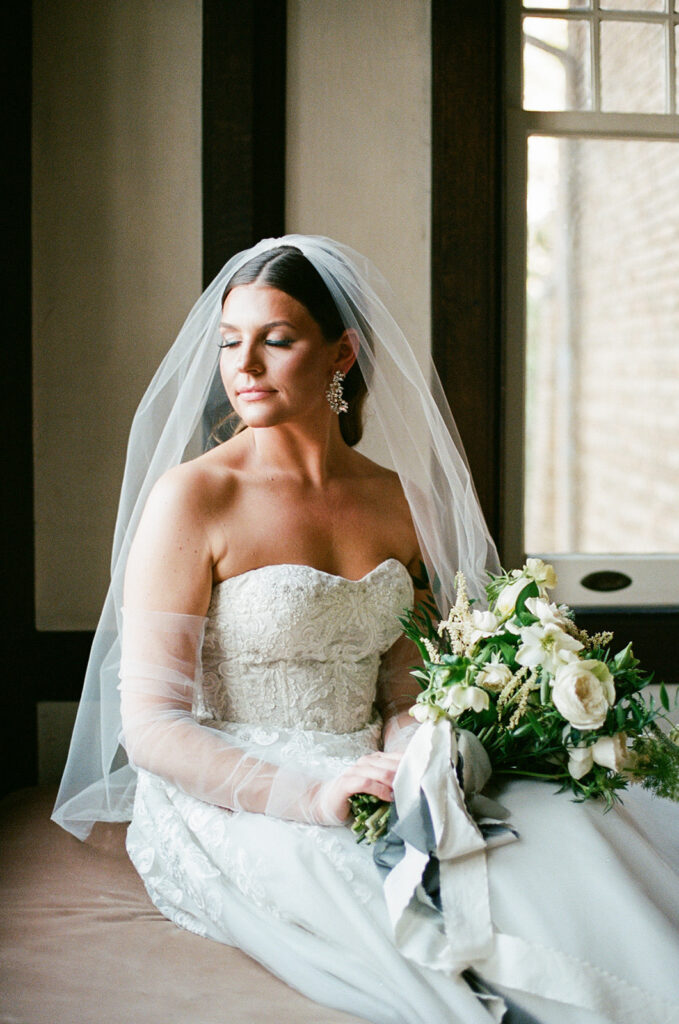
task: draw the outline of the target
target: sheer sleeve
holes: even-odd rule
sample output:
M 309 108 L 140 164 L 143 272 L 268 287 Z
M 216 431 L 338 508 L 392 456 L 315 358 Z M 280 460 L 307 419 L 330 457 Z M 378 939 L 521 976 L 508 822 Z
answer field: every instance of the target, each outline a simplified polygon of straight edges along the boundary
M 229 809 L 263 813 L 292 820 L 327 825 L 342 823 L 328 807 L 328 795 L 335 780 L 320 780 L 288 768 L 269 763 L 238 746 L 216 728 L 200 724 L 192 715 L 194 689 L 200 673 L 201 649 L 206 620 L 202 616 L 125 609 L 122 635 L 121 684 L 122 740 L 132 765 L 160 776 L 191 796 Z
M 383 749 L 389 752 L 403 752 L 419 724 L 408 714 L 419 692 L 419 686 L 409 670 L 419 661 L 417 649 L 406 637 L 401 636 L 382 658 L 379 672 L 376 703 L 383 719 Z

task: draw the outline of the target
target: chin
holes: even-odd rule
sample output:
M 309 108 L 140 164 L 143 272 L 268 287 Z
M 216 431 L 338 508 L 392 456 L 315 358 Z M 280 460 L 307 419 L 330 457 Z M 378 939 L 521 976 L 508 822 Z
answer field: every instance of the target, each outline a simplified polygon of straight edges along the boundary
M 255 427 L 261 427 L 274 426 L 286 421 L 288 417 L 283 413 L 272 409 L 254 408 L 247 406 L 245 408 L 241 407 L 236 409 L 241 420 L 246 426 Z

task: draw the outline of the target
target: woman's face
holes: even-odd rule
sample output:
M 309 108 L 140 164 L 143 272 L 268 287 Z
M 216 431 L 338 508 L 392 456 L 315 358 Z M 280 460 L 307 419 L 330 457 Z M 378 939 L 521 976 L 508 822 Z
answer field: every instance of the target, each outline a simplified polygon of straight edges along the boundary
M 227 296 L 222 310 L 220 371 L 225 390 L 236 413 L 248 426 L 270 426 L 295 420 L 317 419 L 329 410 L 325 394 L 335 368 L 347 369 L 341 361 L 342 342 L 327 343 L 319 326 L 304 306 L 286 293 L 272 287 L 252 284 L 236 286 Z

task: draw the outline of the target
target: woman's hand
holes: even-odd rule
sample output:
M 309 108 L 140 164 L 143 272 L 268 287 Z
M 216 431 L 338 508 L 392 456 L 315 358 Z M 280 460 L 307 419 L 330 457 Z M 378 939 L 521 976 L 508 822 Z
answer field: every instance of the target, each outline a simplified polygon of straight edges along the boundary
M 379 751 L 361 757 L 352 765 L 335 778 L 321 784 L 314 797 L 309 815 L 315 824 L 340 825 L 350 817 L 349 797 L 359 793 L 367 793 L 390 803 L 393 799 L 393 782 L 403 752 L 385 752 Z

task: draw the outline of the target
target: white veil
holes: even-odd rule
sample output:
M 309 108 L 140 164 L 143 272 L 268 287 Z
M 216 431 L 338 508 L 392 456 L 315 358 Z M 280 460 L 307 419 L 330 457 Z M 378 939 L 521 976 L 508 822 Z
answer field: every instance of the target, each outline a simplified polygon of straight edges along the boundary
M 432 362 L 422 370 L 406 338 L 384 304 L 389 287 L 366 259 L 344 246 L 323 237 L 291 235 L 263 241 L 230 259 L 195 305 L 148 388 L 132 424 L 113 546 L 111 584 L 94 640 L 68 759 L 53 815 L 54 821 L 84 839 L 96 820 L 130 820 L 136 777 L 119 742 L 121 728 L 119 682 L 121 611 L 124 573 L 130 546 L 151 487 L 166 470 L 201 453 L 205 446 L 205 425 L 221 396 L 214 384 L 218 364 L 221 297 L 229 280 L 240 267 L 265 251 L 281 245 L 296 246 L 319 272 L 330 292 L 346 328 L 356 331 L 360 340 L 358 361 L 368 385 L 366 413 L 401 479 L 439 606 L 447 613 L 456 572 L 461 569 L 467 577 L 470 595 L 483 600 L 486 570 L 498 571 L 497 555 L 482 514 L 457 430 Z

